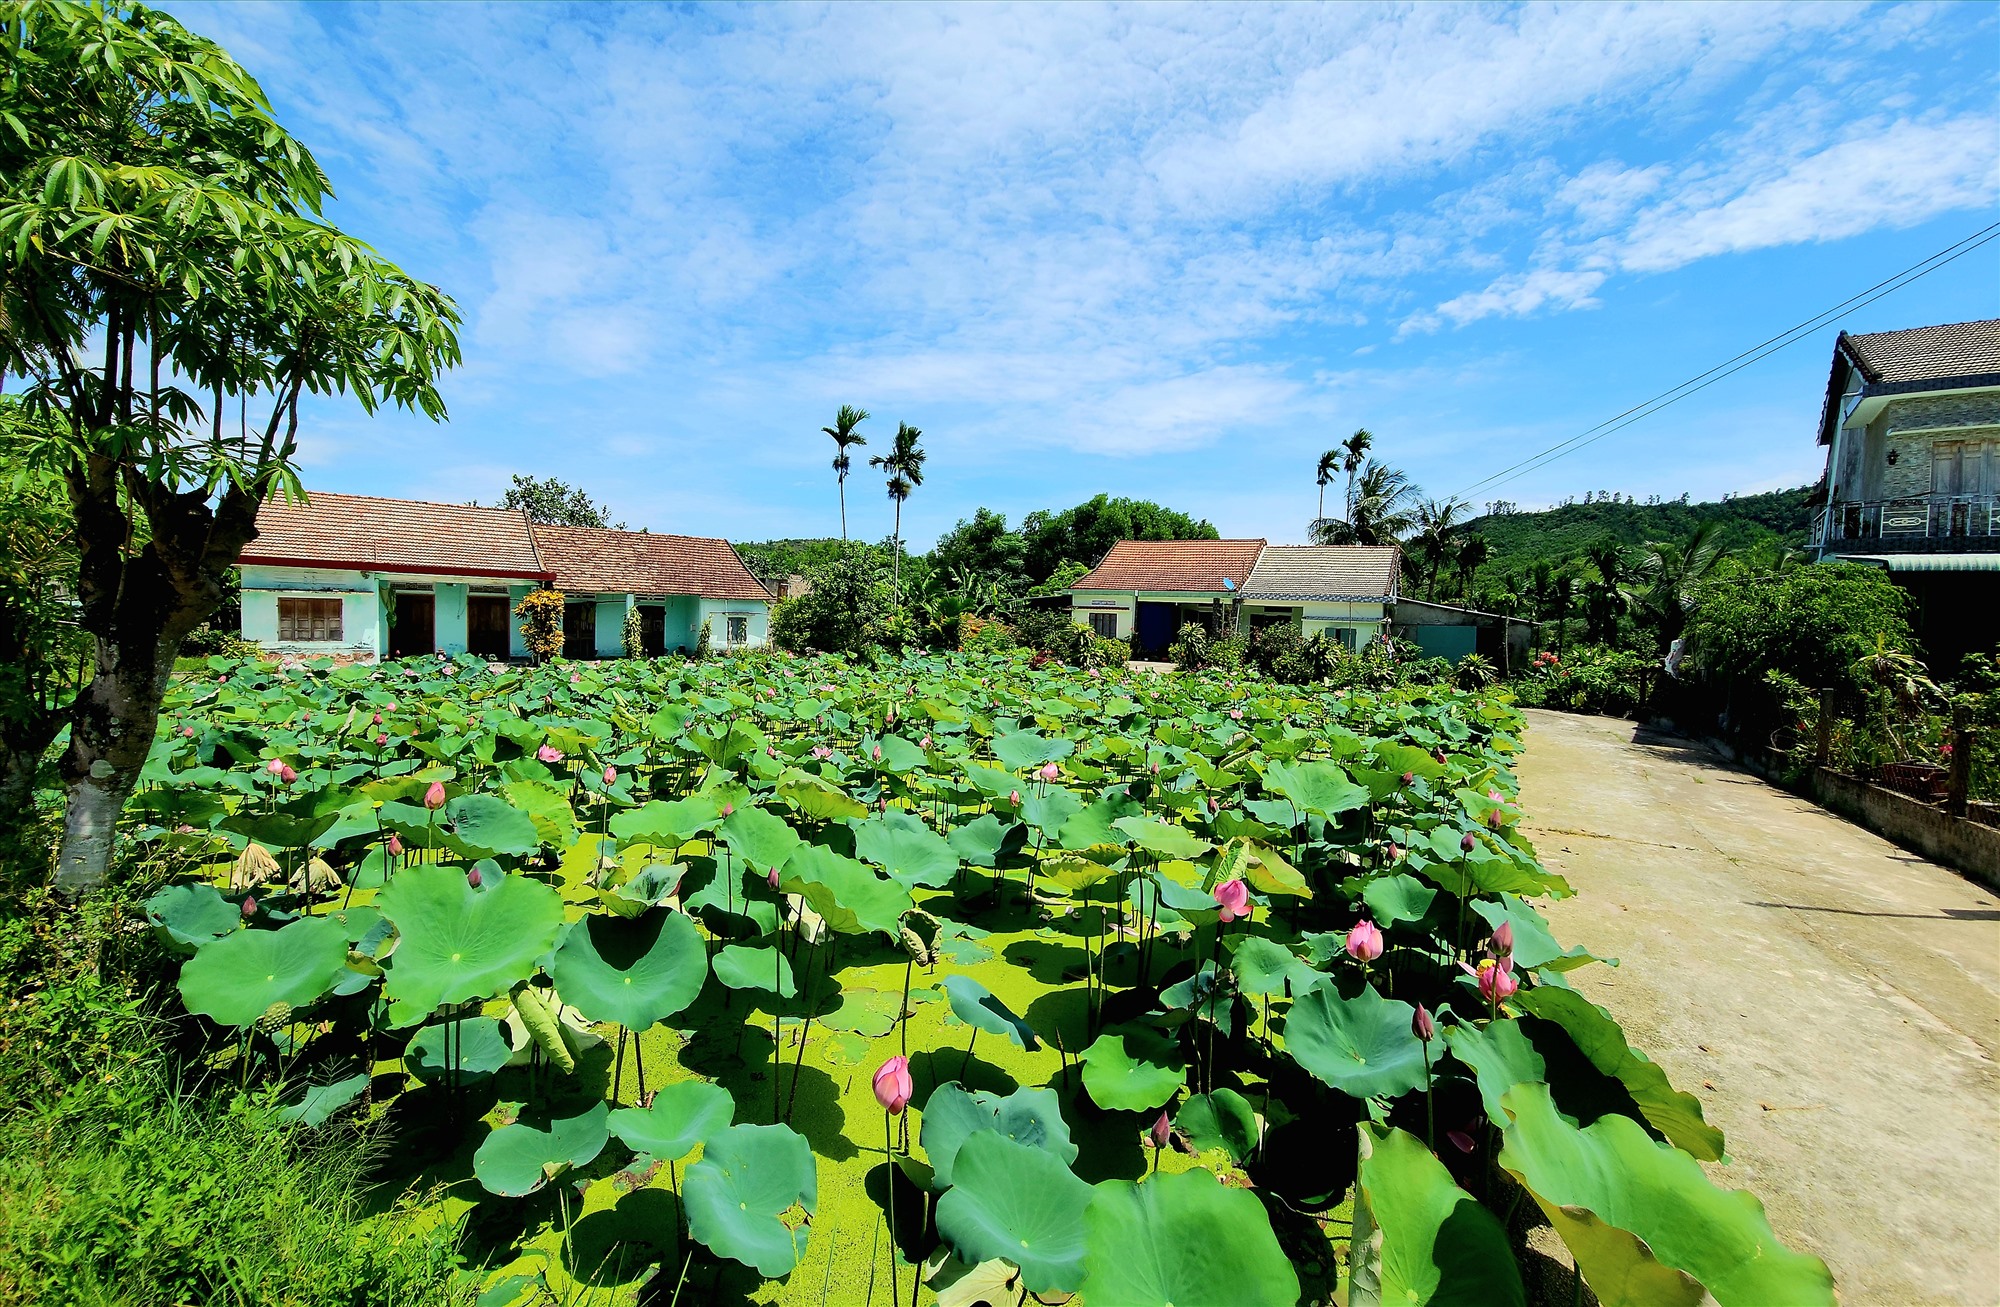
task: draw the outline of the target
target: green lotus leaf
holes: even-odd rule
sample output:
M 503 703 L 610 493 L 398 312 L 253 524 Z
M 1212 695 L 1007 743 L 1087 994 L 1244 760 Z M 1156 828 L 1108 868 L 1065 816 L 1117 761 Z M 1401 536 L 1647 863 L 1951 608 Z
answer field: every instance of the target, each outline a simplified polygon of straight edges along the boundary
M 979 1030 L 1006 1038 L 1026 1050 L 1033 1051 L 1041 1046 L 1034 1029 L 979 982 L 963 975 L 948 975 L 942 981 L 954 1015 Z
M 1058 762 L 1074 753 L 1075 743 L 1065 738 L 1051 738 L 1024 731 L 1000 735 L 993 740 L 991 746 L 994 756 L 1007 766 L 1016 770 L 1023 770 L 1033 767 L 1037 768 L 1050 761 Z
M 1514 941 L 1512 951 L 1517 968 L 1568 971 L 1599 960 L 1580 946 L 1564 950 L 1554 937 L 1545 918 L 1533 907 L 1515 894 L 1503 892 L 1497 900 L 1475 900 L 1469 905 L 1495 930 L 1505 921 L 1511 926 Z M 1616 960 L 1608 960 L 1608 965 L 1617 966 Z
M 687 870 L 686 865 L 681 863 L 668 864 L 655 862 L 648 864 L 628 880 L 599 894 L 604 906 L 619 917 L 636 917 L 661 904 L 674 894 Z
M 1026 827 L 1020 823 L 1003 823 L 994 814 L 986 813 L 963 825 L 952 828 L 946 840 L 957 856 L 964 862 L 991 868 L 1003 856 L 1016 852 L 1025 844 Z
M 788 770 L 775 791 L 777 796 L 791 803 L 806 815 L 820 820 L 841 821 L 862 818 L 869 812 L 866 805 L 820 778 L 798 770 Z
M 1265 769 L 1263 780 L 1266 788 L 1287 798 L 1301 809 L 1329 818 L 1365 806 L 1371 798 L 1367 789 L 1352 782 L 1343 768 L 1329 762 L 1308 762 L 1294 764 L 1274 763 Z
M 863 754 L 868 756 L 871 765 L 898 775 L 921 769 L 927 762 L 925 752 L 914 743 L 897 735 L 890 734 L 871 741 L 864 741 Z M 873 748 L 879 746 L 882 752 L 879 760 L 872 757 Z
M 871 1038 L 880 1037 L 893 1029 L 899 1017 L 902 998 L 900 992 L 862 988 L 844 988 L 837 1007 L 817 1018 L 820 1024 L 831 1030 L 858 1033 Z
M 619 1108 L 609 1112 L 608 1129 L 635 1152 L 660 1160 L 677 1161 L 691 1153 L 697 1144 L 729 1127 L 735 1107 L 730 1092 L 721 1086 L 693 1080 L 675 1081 L 659 1089 L 648 1106 Z
M 1663 1069 L 1629 1046 L 1617 1021 L 1605 1010 L 1574 991 L 1552 986 L 1537 986 L 1518 993 L 1517 1002 L 1525 1012 L 1561 1026 L 1597 1070 L 1622 1082 L 1648 1123 L 1673 1144 L 1701 1161 L 1726 1161 L 1723 1132 L 1706 1122 L 1700 1101 L 1690 1093 L 1674 1089 Z
M 1049 1151 L 1017 1142 L 995 1131 L 980 1130 L 967 1137 L 955 1152 L 952 1187 L 937 1200 L 937 1228 L 963 1259 L 976 1263 L 1001 1257 L 1019 1267 L 1027 1289 L 1036 1294 L 1074 1291 L 1082 1279 L 1085 1248 L 1083 1219 L 1092 1199 L 1091 1187 L 1071 1173 L 1062 1160 Z
M 854 825 L 857 857 L 880 867 L 905 888 L 945 886 L 957 872 L 961 861 L 949 842 L 934 832 L 919 817 L 901 810 L 893 810 Z
M 1006 795 L 1019 788 L 1023 781 L 1012 772 L 977 763 L 966 763 L 963 768 L 964 773 L 978 791 L 990 799 Z
M 1227 938 L 1226 946 L 1230 951 L 1239 991 L 1250 996 L 1285 996 L 1288 991 L 1294 995 L 1301 995 L 1320 981 L 1324 975 L 1282 946 L 1262 936 L 1239 935 Z
M 275 811 L 271 812 L 241 813 L 227 818 L 217 824 L 220 829 L 244 835 L 251 841 L 271 849 L 300 849 L 308 847 L 340 819 L 337 812 L 303 814 Z
M 1253 889 L 1265 894 L 1279 894 L 1310 898 L 1311 890 L 1305 878 L 1276 849 L 1255 840 L 1245 839 L 1242 846 L 1246 855 L 1241 874 Z
M 817 1184 L 814 1156 L 804 1137 L 781 1125 L 735 1125 L 706 1139 L 703 1158 L 688 1169 L 682 1191 L 692 1237 L 719 1255 L 752 1267 L 762 1276 L 773 1279 L 788 1275 L 804 1254 L 810 1229 L 806 1223 L 789 1224 L 782 1218 L 797 1206 L 809 1217 L 817 1207 Z
M 981 1091 L 968 1091 L 954 1080 L 936 1087 L 922 1107 L 920 1142 L 930 1163 L 937 1188 L 952 1185 L 954 1160 L 966 1139 L 981 1131 L 995 1131 L 1019 1143 L 1049 1151 L 1065 1166 L 1074 1162 L 1079 1152 L 1061 1112 L 1059 1095 L 1053 1090 L 1022 1087 L 1005 1097 Z
M 545 1127 L 520 1121 L 500 1127 L 488 1135 L 475 1151 L 473 1173 L 486 1190 L 502 1197 L 520 1197 L 534 1192 L 567 1168 L 584 1166 L 596 1158 L 608 1141 L 608 1104 L 600 1102 L 578 1116 L 552 1121 Z
M 1038 878 L 1052 882 L 1073 895 L 1120 874 L 1116 868 L 1087 858 L 1064 854 L 1042 860 L 1035 869 Z
M 564 1075 L 573 1074 L 576 1068 L 575 1055 L 566 1036 L 564 1024 L 548 1000 L 532 985 L 522 981 L 512 988 L 513 1006 L 523 1031 L 548 1062 Z
M 1523 1021 L 1509 1019 L 1492 1021 L 1482 1027 L 1460 1022 L 1444 1028 L 1443 1035 L 1452 1055 L 1473 1069 L 1485 1109 L 1495 1124 L 1504 1127 L 1508 1121 L 1500 1107 L 1501 1099 L 1516 1083 L 1546 1082 L 1546 1062 L 1528 1038 Z M 1434 1046 L 1430 1054 L 1435 1059 L 1440 1053 Z
M 1186 1069 L 1175 1042 L 1148 1026 L 1130 1026 L 1109 1028 L 1082 1054 L 1084 1087 L 1098 1106 L 1113 1110 L 1149 1111 L 1169 1102 L 1185 1083 Z
M 1610 1114 L 1580 1129 L 1560 1116 L 1545 1084 L 1520 1084 L 1503 1096 L 1501 1107 L 1512 1123 L 1505 1128 L 1499 1164 L 1521 1181 L 1573 1253 L 1585 1279 L 1605 1307 L 1701 1301 L 1701 1289 L 1722 1307 L 1761 1307 L 1768 1304 L 1834 1304 L 1832 1276 L 1820 1259 L 1786 1249 L 1773 1232 L 1760 1202 L 1746 1191 L 1717 1188 L 1690 1155 L 1651 1138 L 1635 1120 Z
M 1374 743 L 1371 750 L 1373 757 L 1383 769 L 1399 776 L 1407 772 L 1429 780 L 1435 780 L 1444 775 L 1448 765 L 1439 762 L 1432 753 L 1415 745 L 1386 741 Z
M 1495 1307 L 1526 1307 L 1525 1289 L 1508 1240 L 1498 1220 L 1454 1182 L 1446 1168 L 1418 1139 L 1401 1130 L 1364 1122 L 1360 1124 L 1360 1163 L 1354 1210 L 1353 1260 L 1350 1273 L 1354 1288 L 1349 1304 L 1491 1304 Z
M 1285 1048 L 1300 1065 L 1330 1086 L 1355 1098 L 1392 1097 L 1423 1087 L 1426 1080 L 1423 1044 L 1412 1031 L 1414 1008 L 1406 1002 L 1386 999 L 1366 984 L 1354 999 L 1342 999 L 1331 986 L 1315 987 L 1292 1005 L 1284 1026 Z
M 186 955 L 241 928 L 244 920 L 239 905 L 227 899 L 211 884 L 171 886 L 154 894 L 141 905 L 147 920 L 172 951 Z
M 1377 924 L 1382 926 L 1420 920 L 1434 902 L 1437 892 L 1412 876 L 1399 873 L 1372 879 L 1362 891 L 1362 898 Z M 1476 901 L 1471 905 L 1478 911 L 1489 906 L 1483 901 Z
M 714 974 L 721 983 L 730 989 L 776 992 L 783 998 L 795 997 L 797 991 L 793 972 L 788 959 L 776 948 L 739 945 L 730 945 L 716 952 L 713 963 Z
M 893 880 L 880 876 L 861 862 L 840 855 L 816 843 L 800 848 L 783 870 L 784 888 L 789 892 L 803 893 L 815 911 L 820 913 L 831 929 L 847 935 L 878 931 L 895 938 L 902 915 L 915 906 L 908 890 Z
M 936 1307 L 989 1307 L 1016 1302 L 1021 1296 L 1020 1273 L 1017 1267 L 1001 1258 L 973 1265 L 965 1262 L 945 1248 L 940 1248 L 923 1266 L 923 1281 L 934 1293 Z
M 297 1101 L 289 1103 L 279 1110 L 279 1119 L 314 1129 L 323 1124 L 343 1108 L 360 1098 L 369 1086 L 372 1077 L 364 1071 L 326 1084 L 308 1086 Z
M 1083 802 L 1069 790 L 1057 787 L 1050 787 L 1043 793 L 1027 793 L 1022 802 L 1022 817 L 1028 825 L 1041 833 L 1045 845 L 1052 845 L 1058 842 L 1065 825 L 1083 810 Z
M 530 780 L 518 780 L 505 783 L 500 790 L 509 804 L 529 817 L 535 826 L 539 842 L 550 847 L 564 848 L 576 838 L 577 822 L 566 791 L 548 783 Z
M 710 795 L 697 794 L 669 803 L 655 800 L 613 815 L 608 822 L 613 835 L 626 842 L 640 842 L 676 848 L 711 830 L 720 818 L 718 805 Z
M 1214 846 L 1181 826 L 1153 818 L 1126 816 L 1111 823 L 1126 839 L 1147 851 L 1163 858 L 1192 859 L 1209 852 Z
M 1086 1302 L 1133 1307 L 1189 1307 L 1196 1304 L 1227 1304 L 1231 1307 L 1294 1307 L 1301 1295 L 1298 1279 L 1274 1234 L 1263 1206 L 1250 1191 L 1222 1186 L 1210 1172 L 1198 1169 L 1174 1174 L 1157 1174 L 1142 1182 L 1111 1180 L 1096 1184 L 1083 1224 L 1087 1246 L 1081 1295 Z
M 745 805 L 737 807 L 721 822 L 720 837 L 738 857 L 761 873 L 775 867 L 782 867 L 801 846 L 800 836 L 781 817 L 764 809 Z
M 1173 1119 L 1173 1126 L 1186 1135 L 1198 1150 L 1221 1148 L 1226 1150 L 1233 1161 L 1240 1164 L 1255 1150 L 1261 1136 L 1256 1116 L 1248 1100 L 1235 1090 L 1223 1086 L 1210 1094 L 1193 1096 L 1179 1108 Z
M 444 1004 L 488 998 L 527 978 L 554 944 L 564 918 L 562 895 L 551 887 L 523 876 L 508 876 L 490 890 L 473 890 L 461 869 L 437 865 L 417 865 L 398 872 L 376 898 L 376 905 L 402 936 L 388 968 L 385 995 L 425 1014 Z
M 591 915 L 574 924 L 555 953 L 550 973 L 565 1000 L 591 1021 L 610 1022 L 640 1032 L 685 1009 L 699 996 L 708 968 L 701 935 L 689 917 L 658 907 L 634 919 Z
M 1113 792 L 1094 801 L 1063 823 L 1057 843 L 1063 848 L 1081 850 L 1101 846 L 1123 846 L 1127 837 L 1114 823 L 1124 818 L 1143 815 L 1143 807 L 1123 792 Z
M 424 1083 L 443 1083 L 455 1072 L 459 1083 L 473 1083 L 490 1077 L 508 1064 L 513 1052 L 500 1021 L 482 1017 L 436 1022 L 421 1029 L 404 1050 L 404 1069 Z
M 447 825 L 447 844 L 464 858 L 476 859 L 503 856 L 519 857 L 538 851 L 542 839 L 532 818 L 497 796 L 489 794 L 469 794 L 450 799 L 441 814 Z
M 306 917 L 276 930 L 241 930 L 208 943 L 183 965 L 177 984 L 187 1010 L 239 1028 L 255 1024 L 275 1003 L 301 1008 L 324 995 L 345 966 L 349 944 L 339 922 L 321 917 Z

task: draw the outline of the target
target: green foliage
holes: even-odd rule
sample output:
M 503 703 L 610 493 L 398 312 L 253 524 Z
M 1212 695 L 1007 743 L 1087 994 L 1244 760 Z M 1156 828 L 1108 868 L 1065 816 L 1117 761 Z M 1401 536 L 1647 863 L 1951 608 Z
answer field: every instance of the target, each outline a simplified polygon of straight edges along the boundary
M 643 627 L 640 608 L 635 605 L 627 608 L 621 629 L 621 647 L 624 656 L 630 658 L 644 656 Z
M 1806 503 L 1810 487 L 1801 488 L 1738 496 L 1720 502 L 1639 504 L 1607 499 L 1589 504 L 1573 503 L 1541 511 L 1489 513 L 1466 522 L 1462 530 L 1485 537 L 1491 549 L 1490 566 L 1499 571 L 1524 572 L 1537 562 L 1557 565 L 1582 562 L 1606 538 L 1627 549 L 1651 540 L 1682 539 L 1703 522 L 1719 523 L 1724 544 L 1731 549 L 1749 549 L 1771 540 L 1802 543 L 1812 515 Z
M 781 601 L 773 610 L 770 622 L 772 641 L 781 649 L 796 652 L 856 653 L 880 641 L 890 609 L 889 582 L 874 551 L 859 547 L 842 550 L 835 558 L 806 572 L 812 588 L 803 595 Z
M 559 655 L 562 649 L 565 597 L 561 591 L 539 586 L 524 596 L 514 610 L 514 615 L 523 621 L 519 629 L 529 654 L 538 662 L 545 662 Z
M 1894 651 L 1912 651 L 1908 596 L 1881 568 L 1855 563 L 1824 563 L 1779 574 L 1730 578 L 1702 588 L 1687 633 L 1688 657 L 1695 675 L 1713 684 L 1756 685 L 1773 669 L 1809 686 L 1833 686 L 1858 699 L 1865 691 L 1855 666 L 1882 644 Z
M 532 522 L 547 524 L 609 529 L 613 525 L 604 506 L 593 501 L 583 489 L 571 486 L 554 476 L 538 479 L 533 476 L 514 474 L 511 485 L 500 502 L 499 507 L 523 512 Z M 616 529 L 626 529 L 621 521 Z
M 1020 528 L 1025 547 L 1025 567 L 1029 576 L 1039 582 L 1051 578 L 1066 562 L 1094 566 L 1120 540 L 1216 539 L 1219 535 L 1211 523 L 1151 502 L 1100 494 L 1076 507 L 1059 511 L 1036 510 L 1025 517 Z
M 1646 700 L 1648 688 L 1662 676 L 1658 660 L 1630 650 L 1599 646 L 1584 646 L 1568 650 L 1563 655 L 1543 654 L 1534 661 L 1525 675 L 1513 682 L 1520 702 L 1526 706 L 1553 708 L 1568 711 L 1616 715 L 1632 712 Z

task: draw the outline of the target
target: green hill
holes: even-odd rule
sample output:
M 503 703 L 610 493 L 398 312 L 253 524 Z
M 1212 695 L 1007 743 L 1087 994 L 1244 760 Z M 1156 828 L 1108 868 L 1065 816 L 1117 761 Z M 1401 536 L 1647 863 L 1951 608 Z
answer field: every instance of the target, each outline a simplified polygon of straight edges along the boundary
M 1475 518 L 1460 530 L 1485 537 L 1492 551 L 1487 567 L 1498 572 L 1520 571 L 1539 559 L 1555 563 L 1581 556 L 1587 548 L 1608 535 L 1627 545 L 1686 537 L 1698 523 L 1712 520 L 1722 523 L 1725 543 L 1744 549 L 1772 539 L 1803 548 L 1811 514 L 1805 503 L 1810 487 L 1792 489 L 1734 497 L 1720 502 L 1644 504 L 1610 500 L 1590 503 L 1572 503 L 1544 510 L 1491 513 Z

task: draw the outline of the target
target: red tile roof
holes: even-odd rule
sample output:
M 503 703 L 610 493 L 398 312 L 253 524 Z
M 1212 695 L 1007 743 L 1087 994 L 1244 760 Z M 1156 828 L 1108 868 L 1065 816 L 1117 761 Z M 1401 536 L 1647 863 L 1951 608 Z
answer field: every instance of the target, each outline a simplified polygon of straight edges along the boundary
M 273 498 L 260 508 L 257 520 L 258 536 L 243 550 L 244 563 L 502 577 L 537 578 L 547 575 L 525 514 L 518 510 L 314 492 L 301 504 Z
M 1266 544 L 1263 539 L 1249 540 L 1123 541 L 1115 544 L 1093 571 L 1076 582 L 1072 589 L 1182 593 L 1230 593 L 1222 582 L 1228 577 L 1236 591 L 1241 591 Z
M 557 588 L 569 592 L 629 593 L 643 595 L 692 595 L 706 598 L 769 601 L 773 598 L 752 575 L 727 540 L 654 533 L 536 524 L 533 528 L 542 557 L 555 572 Z

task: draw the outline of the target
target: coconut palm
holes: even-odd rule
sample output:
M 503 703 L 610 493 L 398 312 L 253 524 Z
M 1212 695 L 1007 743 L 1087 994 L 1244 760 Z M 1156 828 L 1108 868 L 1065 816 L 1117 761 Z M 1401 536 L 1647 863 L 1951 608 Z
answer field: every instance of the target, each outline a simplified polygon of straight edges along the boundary
M 1634 599 L 1626 584 L 1632 573 L 1624 545 L 1614 537 L 1607 535 L 1585 549 L 1585 559 L 1596 571 L 1596 580 L 1585 582 L 1583 601 L 1587 638 L 1595 642 L 1610 643 L 1617 639 L 1620 616 L 1632 610 Z
M 1647 542 L 1642 548 L 1634 574 L 1644 583 L 1632 593 L 1645 620 L 1655 629 L 1663 649 L 1681 634 L 1698 585 L 1711 576 L 1731 551 L 1723 544 L 1719 522 L 1703 521 L 1683 540 Z
M 1453 498 L 1445 500 L 1424 500 L 1413 512 L 1413 523 L 1416 534 L 1412 542 L 1428 563 L 1426 593 L 1435 600 L 1438 575 L 1450 554 L 1452 534 L 1460 524 L 1460 515 L 1468 506 L 1462 501 Z
M 1371 458 L 1359 473 L 1347 520 L 1327 519 L 1315 524 L 1312 541 L 1317 544 L 1389 545 L 1399 542 L 1415 525 L 1414 501 L 1421 492 L 1406 473 Z
M 866 410 L 843 404 L 836 412 L 835 425 L 821 429 L 836 442 L 837 454 L 831 465 L 836 472 L 839 487 L 842 534 L 843 543 L 847 538 L 847 524 L 845 511 L 844 484 L 851 466 L 851 461 L 847 451 L 850 446 L 866 445 L 867 441 L 856 429 L 860 423 L 869 419 L 870 415 Z
M 1455 563 L 1460 577 L 1460 594 L 1469 603 L 1479 569 L 1489 561 L 1491 556 L 1491 546 L 1484 536 L 1477 535 L 1460 537 L 1461 543 Z
M 1373 440 L 1372 433 L 1365 428 L 1359 428 L 1338 446 L 1341 455 L 1340 465 L 1348 480 L 1345 504 L 1347 514 L 1351 521 L 1354 512 L 1356 475 L 1366 461 Z
M 870 457 L 869 465 L 887 473 L 887 492 L 895 507 L 895 558 L 892 570 L 892 602 L 900 608 L 900 561 L 902 552 L 900 537 L 900 517 L 902 506 L 914 488 L 923 484 L 923 466 L 928 454 L 919 445 L 922 431 L 906 423 L 899 424 L 890 453 Z
M 1342 455 L 1340 449 L 1331 449 L 1320 454 L 1316 467 L 1316 483 L 1319 489 L 1318 506 L 1315 523 L 1325 520 L 1324 505 L 1325 490 L 1342 466 Z

